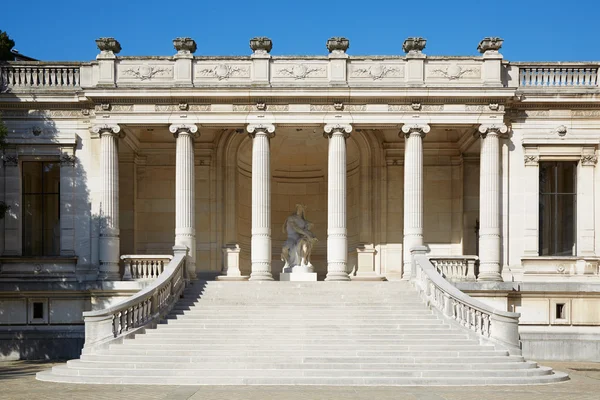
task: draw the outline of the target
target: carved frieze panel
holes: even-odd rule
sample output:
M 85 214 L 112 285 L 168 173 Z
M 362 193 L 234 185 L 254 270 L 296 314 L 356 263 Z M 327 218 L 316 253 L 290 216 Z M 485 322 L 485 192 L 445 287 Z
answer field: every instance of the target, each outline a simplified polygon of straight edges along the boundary
M 232 80 L 240 80 L 249 79 L 251 75 L 251 65 L 248 63 L 210 63 L 200 62 L 195 65 L 195 77 L 199 80 L 203 80 L 221 82 L 226 82 Z
M 304 81 L 314 79 L 322 79 L 327 78 L 327 63 L 306 63 L 300 62 L 296 63 L 288 62 L 272 63 L 272 74 L 273 80 L 283 80 Z
M 133 110 L 133 104 L 111 104 L 110 108 L 110 112 L 132 112 Z M 95 107 L 95 111 L 98 112 L 105 112 L 107 111 L 104 106 L 104 104 L 96 104 Z
M 269 105 L 262 103 L 256 104 L 251 105 L 245 104 L 233 104 L 233 111 L 243 112 L 258 111 L 278 112 L 283 111 L 289 111 L 289 105 L 285 104 L 279 104 Z
M 417 102 L 413 104 L 402 104 L 400 105 L 396 104 L 392 104 L 388 105 L 388 111 L 398 112 L 399 111 L 407 112 L 424 111 L 443 111 L 445 105 L 421 105 L 418 107 L 416 107 Z
M 18 110 L 6 110 L 1 112 L 2 118 L 25 118 L 30 117 L 53 118 L 80 118 L 95 115 L 95 111 L 87 109 L 57 110 L 26 110 L 20 109 Z
M 600 117 L 600 110 L 572 110 L 571 113 L 572 116 L 583 117 Z
M 170 64 L 137 64 L 121 63 L 117 65 L 117 76 L 119 81 L 142 83 L 147 83 L 159 81 L 172 80 L 174 77 L 174 67 Z
M 188 104 L 186 109 L 182 110 L 181 104 L 155 104 L 155 110 L 159 112 L 170 112 L 193 111 L 210 111 L 211 108 L 209 104 Z
M 481 80 L 481 66 L 476 64 L 470 63 L 466 64 L 460 63 L 444 62 L 446 63 L 431 63 L 426 65 L 425 72 L 426 80 L 435 80 L 443 82 Z
M 376 62 L 371 62 L 355 61 L 350 63 L 349 68 L 349 74 L 348 72 L 349 79 L 354 79 L 360 81 L 375 81 L 398 80 L 404 78 L 405 68 L 403 64 L 396 63 Z
M 337 109 L 335 104 L 310 104 L 310 111 L 324 111 L 337 112 L 342 111 L 338 107 Z M 351 111 L 355 112 L 360 111 L 366 111 L 366 105 L 347 104 L 343 106 L 343 112 L 344 111 Z

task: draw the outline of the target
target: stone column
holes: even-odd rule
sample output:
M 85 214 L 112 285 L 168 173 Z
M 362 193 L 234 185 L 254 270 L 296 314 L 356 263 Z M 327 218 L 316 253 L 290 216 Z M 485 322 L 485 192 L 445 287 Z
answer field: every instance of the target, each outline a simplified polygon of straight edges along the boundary
M 271 272 L 271 194 L 270 183 L 271 179 L 270 168 L 270 138 L 274 137 L 275 126 L 271 124 L 251 124 L 247 126 L 247 130 L 253 140 L 252 151 L 252 217 L 251 240 L 251 271 L 250 280 L 273 280 Z
M 430 126 L 426 124 L 404 124 L 401 129 L 402 133 L 405 137 L 404 182 L 404 206 L 403 210 L 404 214 L 403 263 L 403 279 L 410 279 L 412 271 L 411 249 L 423 246 L 423 139 L 430 130 Z
M 120 248 L 119 229 L 119 176 L 118 139 L 124 136 L 119 125 L 113 124 L 102 124 L 92 126 L 92 132 L 100 135 L 101 156 L 100 163 L 101 183 L 100 198 L 99 229 L 100 233 L 99 240 L 99 271 L 98 280 L 120 280 L 119 267 Z
M 176 139 L 176 186 L 175 191 L 176 209 L 175 246 L 185 246 L 189 249 L 186 261 L 187 272 L 190 279 L 196 279 L 196 246 L 195 223 L 195 176 L 194 153 L 194 139 L 198 134 L 198 127 L 194 124 L 171 124 L 169 129 Z
M 500 234 L 501 230 L 500 215 L 501 177 L 500 150 L 500 135 L 508 132 L 505 124 L 482 124 L 479 128 L 481 140 L 480 171 L 480 219 L 479 242 L 480 265 L 478 279 L 485 281 L 502 281 L 501 275 L 500 254 L 501 239 Z
M 347 194 L 346 181 L 347 177 L 346 170 L 347 166 L 346 147 L 346 140 L 353 129 L 350 124 L 329 124 L 324 127 L 325 137 L 329 138 L 328 157 L 328 195 L 327 258 L 328 263 L 326 281 L 345 281 L 350 280 L 347 270 L 347 217 L 346 206 Z

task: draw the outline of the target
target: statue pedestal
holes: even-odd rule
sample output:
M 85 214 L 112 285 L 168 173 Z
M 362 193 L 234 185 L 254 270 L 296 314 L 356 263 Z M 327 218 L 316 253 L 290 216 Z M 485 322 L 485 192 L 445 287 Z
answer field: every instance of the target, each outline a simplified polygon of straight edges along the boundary
M 317 281 L 317 272 L 293 272 L 291 273 L 280 273 L 280 281 L 294 281 L 298 282 Z

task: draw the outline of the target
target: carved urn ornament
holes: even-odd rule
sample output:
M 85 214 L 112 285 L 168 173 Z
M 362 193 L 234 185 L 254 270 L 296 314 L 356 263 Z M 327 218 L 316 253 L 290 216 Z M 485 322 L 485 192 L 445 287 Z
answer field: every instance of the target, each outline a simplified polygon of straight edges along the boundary
M 477 48 L 477 49 L 480 53 L 484 53 L 488 51 L 497 51 L 501 48 L 504 40 L 498 37 L 486 37 L 482 40 L 481 40 Z
M 196 49 L 197 49 L 196 42 L 192 39 L 188 37 L 179 37 L 173 40 L 173 44 L 178 53 L 195 53 Z
M 402 48 L 404 52 L 409 54 L 420 53 L 425 49 L 427 40 L 421 37 L 408 37 L 403 43 Z
M 104 53 L 110 53 L 117 54 L 121 51 L 121 47 L 119 42 L 115 39 L 111 37 L 105 37 L 96 39 L 96 43 L 99 50 Z
M 326 46 L 330 53 L 345 53 L 349 47 L 349 39 L 342 37 L 332 37 L 327 40 Z
M 250 47 L 253 51 L 255 53 L 265 53 L 263 54 L 269 53 L 272 49 L 272 40 L 267 37 L 255 37 L 250 40 Z

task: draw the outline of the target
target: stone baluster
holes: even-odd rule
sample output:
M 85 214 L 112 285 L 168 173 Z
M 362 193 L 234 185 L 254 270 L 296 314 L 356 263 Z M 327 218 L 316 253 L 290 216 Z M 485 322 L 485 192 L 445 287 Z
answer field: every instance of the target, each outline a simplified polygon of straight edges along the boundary
M 251 240 L 251 271 L 250 280 L 273 280 L 271 272 L 271 191 L 270 184 L 271 180 L 270 167 L 270 138 L 274 137 L 275 128 L 274 124 L 248 124 L 247 130 L 253 140 L 252 151 L 252 217 Z
M 501 281 L 500 250 L 501 239 L 500 234 L 500 198 L 501 192 L 500 135 L 507 132 L 507 126 L 503 124 L 484 124 L 479 127 L 481 142 L 480 169 L 480 219 L 479 242 L 480 263 L 478 279 L 486 281 Z
M 92 126 L 92 132 L 100 135 L 101 157 L 100 163 L 101 179 L 100 206 L 100 217 L 99 226 L 100 230 L 99 245 L 99 271 L 98 280 L 120 280 L 119 267 L 120 244 L 119 233 L 119 178 L 118 139 L 124 136 L 119 125 L 113 124 L 101 124 Z
M 325 137 L 329 138 L 328 157 L 328 195 L 327 258 L 328 263 L 326 281 L 345 281 L 350 280 L 347 270 L 347 218 L 346 205 L 347 197 L 346 170 L 347 166 L 346 147 L 346 140 L 353 129 L 350 124 L 329 124 L 325 126 Z
M 190 279 L 196 279 L 196 243 L 195 220 L 195 177 L 194 154 L 194 138 L 198 136 L 198 127 L 194 124 L 171 124 L 169 129 L 176 139 L 176 186 L 175 191 L 176 209 L 175 246 L 185 246 L 189 249 L 186 261 L 186 268 Z
M 430 130 L 430 126 L 426 124 L 404 124 L 401 130 L 405 138 L 404 185 L 404 229 L 403 252 L 403 279 L 410 279 L 412 271 L 411 249 L 416 247 L 423 246 L 423 139 Z

